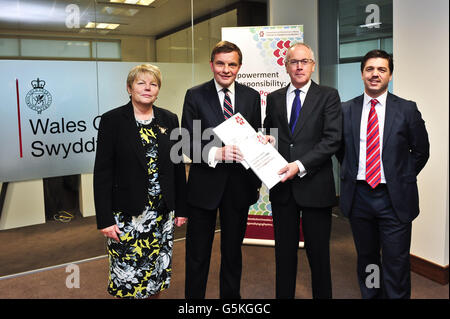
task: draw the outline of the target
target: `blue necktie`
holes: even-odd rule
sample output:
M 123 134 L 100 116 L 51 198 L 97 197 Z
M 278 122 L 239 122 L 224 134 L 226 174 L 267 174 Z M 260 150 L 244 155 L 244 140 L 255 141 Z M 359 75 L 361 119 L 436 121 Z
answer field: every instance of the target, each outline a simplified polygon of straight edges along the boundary
M 290 119 L 289 126 L 292 134 L 293 134 L 298 118 L 301 107 L 301 102 L 299 94 L 300 94 L 300 90 L 298 89 L 297 89 L 293 92 L 295 92 L 295 97 L 292 106 Z

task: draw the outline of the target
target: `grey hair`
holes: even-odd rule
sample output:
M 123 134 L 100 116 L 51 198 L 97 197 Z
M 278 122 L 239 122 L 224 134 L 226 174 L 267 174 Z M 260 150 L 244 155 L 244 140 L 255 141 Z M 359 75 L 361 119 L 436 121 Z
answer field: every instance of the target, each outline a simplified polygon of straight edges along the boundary
M 300 46 L 306 47 L 311 53 L 311 58 L 315 63 L 315 57 L 314 52 L 310 46 L 308 44 L 304 43 L 296 42 L 298 43 L 294 43 L 288 48 L 285 60 L 285 63 L 287 63 L 288 59 L 287 60 L 290 50 L 295 47 Z

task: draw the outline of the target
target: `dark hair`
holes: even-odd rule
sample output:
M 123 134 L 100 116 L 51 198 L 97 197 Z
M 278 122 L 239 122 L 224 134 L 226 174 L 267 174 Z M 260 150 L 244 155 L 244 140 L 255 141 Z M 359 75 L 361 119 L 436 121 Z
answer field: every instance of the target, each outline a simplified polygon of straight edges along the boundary
M 390 73 L 392 74 L 394 69 L 393 57 L 385 51 L 381 50 L 372 50 L 367 53 L 363 58 L 361 62 L 361 72 L 363 72 L 365 65 L 367 61 L 368 60 L 372 58 L 381 58 L 386 59 L 388 60 Z
M 242 62 L 242 53 L 238 46 L 231 42 L 225 41 L 219 41 L 214 47 L 211 54 L 211 62 L 214 62 L 215 55 L 218 53 L 224 53 L 237 52 L 239 56 L 239 63 L 241 66 Z

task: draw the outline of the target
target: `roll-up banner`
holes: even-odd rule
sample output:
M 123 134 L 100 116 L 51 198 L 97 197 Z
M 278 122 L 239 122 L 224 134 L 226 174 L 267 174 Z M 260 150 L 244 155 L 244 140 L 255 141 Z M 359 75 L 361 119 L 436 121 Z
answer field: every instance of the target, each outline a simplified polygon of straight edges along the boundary
M 290 80 L 289 76 L 286 72 L 284 61 L 287 49 L 294 43 L 303 42 L 303 25 L 288 25 L 286 26 L 274 26 L 240 27 L 222 28 L 222 40 L 226 40 L 234 43 L 241 49 L 243 56 L 243 64 L 237 76 L 237 82 L 253 88 L 259 92 L 261 97 L 261 116 L 263 121 L 265 116 L 266 97 L 269 93 L 289 84 Z M 244 244 L 264 245 L 274 246 L 274 238 L 271 205 L 269 198 L 269 190 L 263 185 L 260 192 L 260 197 L 257 203 L 251 206 L 249 210 L 246 233 L 244 240 Z M 300 238 L 299 247 L 303 247 L 303 235 L 300 222 Z

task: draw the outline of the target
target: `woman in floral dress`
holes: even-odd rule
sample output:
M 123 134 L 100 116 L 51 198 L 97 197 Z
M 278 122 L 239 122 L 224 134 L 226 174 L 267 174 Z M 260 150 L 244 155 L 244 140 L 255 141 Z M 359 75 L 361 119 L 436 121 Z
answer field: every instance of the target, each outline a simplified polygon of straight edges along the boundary
M 127 90 L 130 96 L 130 103 L 107 112 L 102 115 L 99 128 L 94 173 L 94 195 L 98 229 L 107 239 L 109 262 L 109 281 L 107 290 L 111 295 L 121 298 L 141 298 L 158 297 L 160 292 L 169 287 L 172 273 L 173 225 L 181 226 L 186 222 L 185 211 L 185 170 L 181 154 L 172 159 L 170 155 L 171 147 L 177 142 L 170 139 L 171 131 L 179 129 L 178 117 L 170 111 L 157 107 L 153 104 L 157 98 L 161 84 L 161 74 L 158 68 L 149 64 L 135 66 L 130 72 L 127 79 Z

